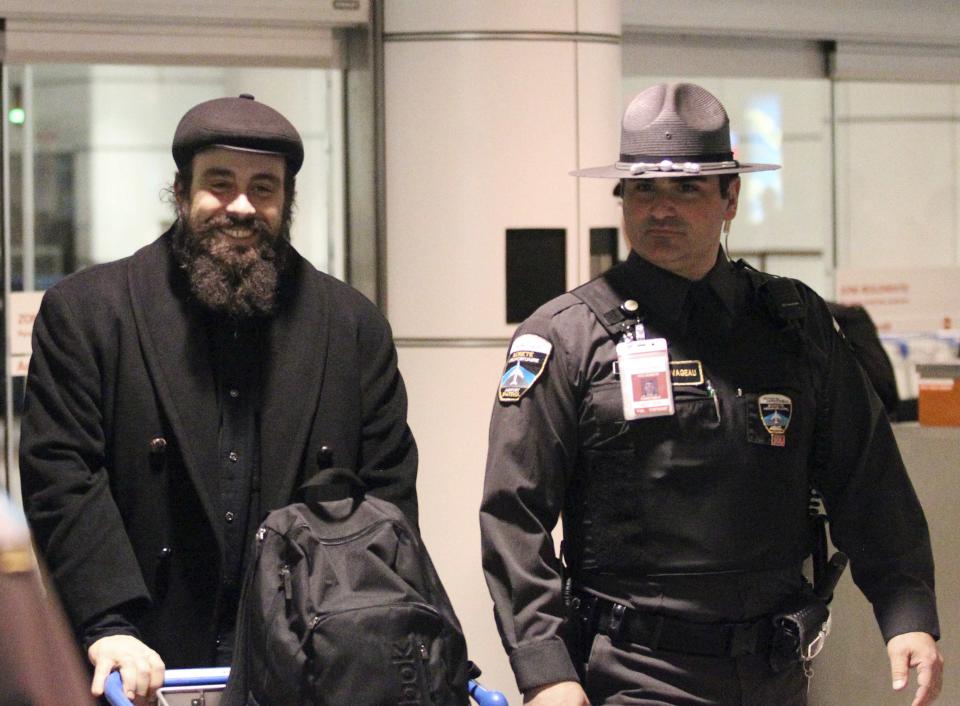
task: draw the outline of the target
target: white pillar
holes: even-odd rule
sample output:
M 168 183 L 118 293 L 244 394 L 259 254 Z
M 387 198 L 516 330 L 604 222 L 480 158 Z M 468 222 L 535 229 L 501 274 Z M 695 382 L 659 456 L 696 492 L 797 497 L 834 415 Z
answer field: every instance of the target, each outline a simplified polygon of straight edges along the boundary
M 419 489 L 422 531 L 463 624 L 472 658 L 484 669 L 484 683 L 504 691 L 512 703 L 521 703 L 496 630 L 480 565 L 478 520 L 488 421 L 509 338 L 516 325 L 506 321 L 505 231 L 509 228 L 564 228 L 567 289 L 589 278 L 589 228 L 619 226 L 619 217 L 609 180 L 579 180 L 567 174 L 571 169 L 614 162 L 618 154 L 620 99 L 620 3 L 616 0 L 422 0 L 384 3 L 384 98 L 386 194 L 386 307 L 400 351 L 400 363 L 410 395 L 410 422 L 421 449 Z

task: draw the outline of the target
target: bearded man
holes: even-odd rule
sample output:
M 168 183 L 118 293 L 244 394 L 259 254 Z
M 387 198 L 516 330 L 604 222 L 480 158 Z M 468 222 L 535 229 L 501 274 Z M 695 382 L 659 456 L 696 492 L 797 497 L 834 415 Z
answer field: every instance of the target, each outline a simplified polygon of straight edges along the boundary
M 94 668 L 91 691 L 99 697 L 108 672 L 119 668 L 127 694 L 143 702 L 162 684 L 164 668 L 229 664 L 246 547 L 265 513 L 289 503 L 301 482 L 322 462 L 356 469 L 371 493 L 395 503 L 416 523 L 416 446 L 406 422 L 406 395 L 389 326 L 375 306 L 352 288 L 312 268 L 288 242 L 296 176 L 304 157 L 300 134 L 280 113 L 246 95 L 203 102 L 184 114 L 174 136 L 176 223 L 157 240 L 126 259 L 93 267 L 66 278 L 46 292 L 35 326 L 21 441 L 21 474 L 27 515 L 40 550 L 79 639 Z

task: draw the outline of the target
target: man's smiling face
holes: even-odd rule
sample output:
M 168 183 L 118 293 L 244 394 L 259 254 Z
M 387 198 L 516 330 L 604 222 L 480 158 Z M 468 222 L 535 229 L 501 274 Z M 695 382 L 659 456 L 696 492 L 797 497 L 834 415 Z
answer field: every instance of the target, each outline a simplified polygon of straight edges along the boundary
M 177 201 L 178 225 L 174 230 L 173 245 L 176 257 L 189 278 L 191 290 L 198 301 L 209 309 L 236 318 L 270 314 L 276 306 L 279 279 L 287 258 L 294 182 L 281 155 L 220 147 L 214 147 L 195 154 L 188 174 L 178 174 L 174 187 Z
M 219 247 L 234 249 L 241 246 L 253 247 L 266 238 L 272 241 L 280 234 L 284 201 L 284 162 L 282 156 L 217 147 L 201 152 L 194 157 L 188 204 L 182 204 L 188 224 L 194 233 L 220 240 Z

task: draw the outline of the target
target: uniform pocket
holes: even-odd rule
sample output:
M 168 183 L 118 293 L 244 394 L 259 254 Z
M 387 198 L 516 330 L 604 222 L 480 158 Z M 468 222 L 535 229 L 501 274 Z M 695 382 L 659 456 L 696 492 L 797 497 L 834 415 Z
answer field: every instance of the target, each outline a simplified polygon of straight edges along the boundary
M 624 422 L 623 402 L 620 381 L 610 381 L 590 387 L 585 402 L 585 409 L 589 410 L 593 415 L 597 425 L 604 425 Z
M 706 387 L 696 386 L 674 386 L 673 390 L 674 402 L 677 416 L 685 431 L 696 433 L 716 429 L 721 421 L 720 401 L 708 380 Z
M 613 380 L 590 386 L 585 395 L 580 412 L 581 445 L 585 448 L 623 448 L 629 444 L 628 431 L 628 424 L 624 419 L 622 396 L 619 381 Z

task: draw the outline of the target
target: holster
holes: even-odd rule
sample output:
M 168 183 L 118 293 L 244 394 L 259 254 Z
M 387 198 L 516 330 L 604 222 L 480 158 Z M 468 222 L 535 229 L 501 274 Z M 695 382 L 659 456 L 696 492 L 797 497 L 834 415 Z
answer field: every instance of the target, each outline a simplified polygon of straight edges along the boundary
M 595 634 L 596 612 L 597 605 L 595 601 L 585 603 L 583 595 L 574 593 L 572 579 L 566 575 L 563 581 L 564 588 L 563 593 L 566 612 L 566 618 L 563 631 L 563 637 L 570 657 L 581 679 L 584 679 L 585 668 L 587 663 Z
M 773 671 L 778 672 L 798 662 L 804 663 L 810 661 L 819 653 L 830 630 L 830 612 L 825 601 L 815 595 L 810 591 L 806 591 L 785 605 L 772 618 L 774 625 L 774 633 L 770 655 L 770 664 Z

